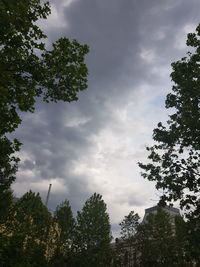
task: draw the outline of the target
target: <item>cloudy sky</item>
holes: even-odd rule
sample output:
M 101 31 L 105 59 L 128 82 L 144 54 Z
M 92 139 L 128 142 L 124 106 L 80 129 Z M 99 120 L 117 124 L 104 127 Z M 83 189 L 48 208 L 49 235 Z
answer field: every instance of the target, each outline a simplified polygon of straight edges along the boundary
M 100 193 L 107 204 L 114 234 L 118 224 L 132 209 L 143 216 L 145 208 L 155 205 L 160 193 L 155 191 L 153 183 L 144 180 L 141 176 L 137 161 L 146 161 L 145 146 L 152 143 L 152 132 L 158 122 L 167 120 L 167 112 L 164 107 L 165 96 L 171 87 L 170 76 L 171 69 L 170 63 L 184 56 L 187 49 L 185 42 L 187 32 L 193 31 L 199 22 L 200 14 L 200 0 L 58 0 L 51 0 L 52 13 L 47 20 L 38 22 L 48 36 L 47 46 L 60 37 L 65 36 L 90 46 L 90 51 L 86 60 L 89 70 L 88 89 L 80 93 L 78 102 L 69 104 L 65 103 L 47 104 L 37 102 L 35 114 L 23 114 L 23 122 L 15 134 L 24 143 L 20 153 L 21 161 L 17 179 L 13 187 L 16 195 L 20 196 L 30 189 L 41 193 L 43 199 L 45 199 L 49 183 L 53 184 L 48 207 L 53 211 L 58 204 L 65 199 L 69 200 L 74 211 L 80 210 L 86 199 L 96 192 Z

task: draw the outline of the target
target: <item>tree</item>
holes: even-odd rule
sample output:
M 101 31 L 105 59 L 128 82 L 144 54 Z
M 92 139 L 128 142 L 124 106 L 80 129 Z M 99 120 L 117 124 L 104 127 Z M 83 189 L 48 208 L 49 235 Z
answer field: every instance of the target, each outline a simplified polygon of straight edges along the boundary
M 58 205 L 54 214 L 54 219 L 58 226 L 59 235 L 58 236 L 56 244 L 56 249 L 55 254 L 52 260 L 52 263 L 56 266 L 65 266 L 65 261 L 70 261 L 71 259 L 72 253 L 71 248 L 72 250 L 73 245 L 75 222 L 69 201 L 66 200 L 59 205 Z
M 6 243 L 2 250 L 2 262 L 5 262 L 7 267 L 14 266 L 47 266 L 47 261 L 46 252 L 48 244 L 49 233 L 52 222 L 52 218 L 46 207 L 43 204 L 39 195 L 34 193 L 30 191 L 20 198 L 13 206 L 13 211 L 10 217 L 4 225 L 3 238 Z
M 11 183 L 15 180 L 15 174 L 17 170 L 19 159 L 18 157 L 13 154 L 18 151 L 19 151 L 20 143 L 16 138 L 12 141 L 11 141 L 5 136 L 0 135 L 0 211 L 1 209 L 0 218 L 0 223 L 2 223 L 6 220 L 6 216 L 9 212 L 9 208 L 11 203 L 11 192 L 10 187 Z M 1 118 L 1 113 L 0 116 Z
M 133 266 L 133 265 L 136 260 L 137 247 L 136 242 L 136 235 L 137 229 L 139 225 L 139 220 L 140 218 L 138 214 L 133 211 L 131 211 L 119 224 L 121 228 L 120 234 L 120 238 L 116 244 L 117 246 L 117 255 L 119 255 L 121 259 L 120 260 L 122 266 L 126 266 L 129 267 Z
M 120 223 L 121 230 L 120 235 L 121 233 L 121 238 L 124 240 L 128 240 L 132 238 L 135 234 L 137 230 L 137 228 L 139 224 L 139 220 L 140 218 L 138 214 L 133 211 L 131 211 Z
M 193 256 L 191 255 L 190 250 L 190 245 L 188 241 L 190 237 L 190 230 L 189 232 L 190 227 L 188 227 L 188 222 L 185 221 L 182 216 L 176 216 L 175 219 L 175 235 L 176 233 L 175 240 L 175 246 L 176 258 L 175 260 L 177 263 L 178 261 L 180 266 L 194 266 Z
M 157 209 L 157 213 L 150 213 L 145 220 L 138 228 L 137 236 L 136 237 L 137 241 L 136 241 L 138 253 L 137 256 L 137 266 L 147 267 L 152 266 L 164 267 L 173 266 L 191 266 L 186 264 L 184 260 L 184 252 L 180 253 L 181 249 L 179 246 L 181 243 L 177 243 L 176 231 L 175 218 L 174 219 L 166 212 L 160 207 Z
M 42 4 L 40 0 L 0 0 L 0 15 L 1 19 L 0 24 L 0 195 L 3 195 L 15 179 L 19 159 L 14 153 L 20 149 L 21 144 L 17 139 L 11 140 L 5 135 L 12 132 L 18 127 L 21 122 L 21 112 L 34 112 L 35 101 L 39 96 L 46 102 L 52 101 L 56 102 L 61 100 L 66 102 L 70 102 L 78 99 L 77 95 L 79 91 L 86 89 L 87 85 L 87 68 L 84 62 L 84 58 L 89 50 L 87 45 L 80 45 L 76 40 L 70 41 L 65 37 L 61 38 L 52 44 L 52 48 L 49 52 L 45 47 L 43 40 L 47 37 L 37 25 L 38 19 L 46 19 L 50 12 L 50 6 L 48 2 Z
M 187 45 L 192 47 L 192 52 L 188 52 L 187 56 L 176 62 L 172 63 L 172 69 L 171 78 L 173 82 L 172 92 L 167 95 L 166 102 L 166 108 L 172 108 L 173 112 L 165 126 L 160 121 L 153 133 L 153 138 L 156 143 L 153 147 L 148 147 L 150 163 L 146 164 L 139 163 L 139 166 L 144 170 L 143 177 L 151 181 L 156 181 L 156 188 L 164 190 L 160 202 L 162 203 L 180 200 L 180 207 L 185 210 L 185 213 L 188 219 L 188 230 L 191 234 L 189 239 L 190 243 L 188 247 L 192 252 L 195 259 L 200 262 L 200 249 L 199 242 L 196 241 L 196 237 L 200 235 L 200 227 L 199 223 L 200 215 L 200 198 L 199 194 L 200 188 L 200 176 L 199 172 L 200 164 L 200 78 L 200 69 L 199 65 L 200 59 L 200 25 L 198 25 L 195 33 L 188 33 Z
M 186 208 L 190 213 L 193 218 L 200 218 L 199 205 L 200 207 L 200 199 L 198 193 L 200 189 L 200 176 L 199 172 L 200 162 L 200 89 L 200 70 L 199 66 L 200 56 L 200 24 L 196 29 L 196 33 L 188 33 L 187 45 L 193 47 L 193 53 L 188 52 L 187 56 L 176 62 L 172 63 L 172 69 L 171 78 L 173 82 L 172 92 L 167 95 L 166 102 L 166 108 L 173 108 L 173 114 L 169 116 L 166 126 L 159 122 L 157 127 L 153 133 L 153 138 L 156 143 L 153 147 L 148 147 L 150 163 L 146 164 L 139 163 L 139 166 L 144 170 L 143 177 L 151 181 L 156 181 L 156 188 L 163 190 L 162 202 L 175 200 L 180 200 L 181 208 Z
M 102 198 L 102 196 L 96 193 L 95 193 L 86 201 L 82 211 L 77 213 L 77 219 L 75 243 L 76 247 L 76 257 L 79 261 L 76 266 L 94 267 L 93 266 L 99 267 L 101 266 L 103 267 L 108 266 L 111 257 L 110 252 L 111 252 L 110 247 L 111 235 L 109 219 L 109 215 L 106 211 L 106 205 Z
M 132 211 L 124 219 L 120 224 L 122 227 L 121 238 L 117 240 L 115 247 L 115 252 L 113 258 L 113 266 L 118 267 L 133 267 L 146 267 L 155 266 L 159 267 L 164 266 L 184 267 L 194 266 L 194 262 L 187 252 L 188 241 L 187 225 L 181 216 L 177 216 L 171 215 L 164 207 L 158 206 L 154 210 L 145 217 L 141 223 L 138 222 L 139 216 Z

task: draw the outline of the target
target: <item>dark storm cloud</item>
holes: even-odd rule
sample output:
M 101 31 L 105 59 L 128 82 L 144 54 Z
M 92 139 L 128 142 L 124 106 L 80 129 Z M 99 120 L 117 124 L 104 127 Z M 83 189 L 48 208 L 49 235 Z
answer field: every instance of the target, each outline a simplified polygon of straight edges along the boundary
M 95 1 L 87 0 L 85 1 L 78 1 L 73 5 L 71 9 L 66 9 L 66 17 L 69 21 L 70 29 L 69 36 L 76 38 L 82 42 L 87 43 L 91 49 L 91 56 L 88 60 L 90 65 L 91 80 L 95 80 L 98 79 L 100 83 L 104 84 L 110 81 L 120 75 L 120 71 L 124 64 L 126 58 L 129 54 L 130 47 L 137 49 L 137 22 L 137 12 L 136 5 L 133 4 L 133 1 Z
M 61 8 L 61 2 L 55 0 L 51 2 L 61 11 L 68 27 L 62 27 L 59 31 L 53 24 L 47 31 L 50 42 L 61 36 L 66 36 L 73 39 L 77 39 L 80 43 L 87 43 L 90 47 L 90 52 L 87 57 L 87 63 L 89 70 L 88 90 L 80 93 L 78 102 L 69 104 L 64 103 L 48 104 L 37 102 L 35 114 L 23 114 L 23 124 L 16 132 L 17 137 L 23 142 L 22 154 L 26 152 L 25 159 L 22 163 L 21 170 L 30 170 L 36 173 L 27 180 L 32 182 L 59 177 L 67 187 L 67 193 L 57 193 L 52 186 L 52 197 L 49 202 L 50 208 L 55 208 L 56 204 L 65 199 L 69 199 L 74 210 L 80 209 L 84 201 L 93 193 L 89 183 L 93 183 L 87 175 L 75 175 L 72 170 L 77 162 L 81 162 L 81 158 L 88 159 L 97 148 L 93 137 L 103 129 L 117 123 L 114 112 L 117 108 L 126 106 L 132 91 L 137 92 L 139 86 L 144 83 L 152 86 L 156 83 L 160 85 L 162 90 L 163 82 L 158 73 L 151 73 L 154 64 L 158 69 L 168 62 L 168 66 L 174 58 L 178 58 L 184 51 L 177 51 L 173 46 L 177 35 L 186 24 L 198 24 L 200 2 L 195 0 L 189 1 L 176 1 L 144 0 L 140 1 L 132 0 L 77 0 L 69 6 Z M 141 58 L 141 49 L 153 50 L 158 57 L 154 63 L 149 63 Z M 128 204 L 141 206 L 144 200 L 137 200 L 137 193 L 133 199 L 129 195 Z M 19 172 L 18 182 L 26 181 L 26 173 Z M 164 34 L 159 38 L 155 37 L 157 33 Z
M 79 42 L 88 44 L 90 48 L 90 52 L 87 60 L 90 74 L 89 77 L 89 83 L 90 93 L 95 92 L 96 97 L 111 97 L 114 90 L 114 93 L 118 88 L 112 85 L 119 83 L 122 72 L 120 71 L 126 66 L 126 61 L 134 50 L 135 57 L 133 60 L 138 61 L 137 57 L 138 47 L 138 8 L 139 6 L 133 1 L 124 1 L 118 0 L 112 1 L 87 0 L 83 1 L 75 1 L 70 7 L 66 7 L 64 11 L 63 11 L 70 28 L 64 31 L 62 28 L 62 35 L 65 35 L 72 39 L 77 39 Z M 111 84 L 112 89 L 109 89 Z

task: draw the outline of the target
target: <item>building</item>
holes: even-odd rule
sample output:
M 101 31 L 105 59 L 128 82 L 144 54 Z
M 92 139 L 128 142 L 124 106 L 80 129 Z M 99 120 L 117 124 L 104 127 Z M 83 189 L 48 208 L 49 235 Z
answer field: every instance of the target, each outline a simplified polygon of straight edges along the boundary
M 159 236 L 154 234 L 157 230 L 158 225 L 156 224 L 157 216 L 154 217 L 152 228 L 150 228 L 150 233 L 149 230 L 145 230 L 148 225 L 148 215 L 156 215 L 160 210 L 163 212 L 159 213 L 164 218 L 164 220 L 161 220 L 161 226 L 159 230 L 161 233 L 166 230 L 165 226 L 165 218 L 169 226 L 171 223 L 171 230 L 169 238 L 175 236 L 176 232 L 175 223 L 175 219 L 177 216 L 181 216 L 179 209 L 169 206 L 162 207 L 157 205 L 149 208 L 145 209 L 145 214 L 138 230 L 130 239 L 125 240 L 117 239 L 115 244 L 112 244 L 113 253 L 114 257 L 111 266 L 114 267 L 128 267 L 143 266 L 139 264 L 144 261 L 143 254 L 146 249 L 143 245 L 144 242 L 146 242 L 148 250 L 147 256 L 151 249 L 155 251 L 155 246 L 154 248 L 150 246 L 151 242 L 159 244 Z M 149 266 L 154 266 L 152 262 L 157 263 L 161 260 L 153 257 L 152 259 L 148 259 L 149 261 Z M 162 249 L 159 251 L 160 253 L 160 257 L 164 257 L 163 254 Z M 169 248 L 171 250 L 171 243 Z M 165 212 L 168 216 L 165 216 Z M 150 241 L 148 245 L 148 240 Z M 168 243 L 165 244 L 168 246 Z
M 158 209 L 160 208 L 168 214 L 169 214 L 172 220 L 173 223 L 175 217 L 177 216 L 181 216 L 180 213 L 179 209 L 169 206 L 162 207 L 157 205 L 158 206 L 155 206 L 145 209 L 145 213 L 142 223 L 146 223 L 147 221 L 147 217 L 151 214 L 157 214 Z

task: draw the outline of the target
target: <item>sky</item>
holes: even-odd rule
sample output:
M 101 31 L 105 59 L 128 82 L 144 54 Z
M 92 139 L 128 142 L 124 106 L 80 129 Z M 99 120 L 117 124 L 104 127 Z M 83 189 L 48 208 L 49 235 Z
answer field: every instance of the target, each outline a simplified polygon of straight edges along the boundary
M 165 98 L 172 85 L 170 78 L 171 68 L 171 63 L 183 57 L 188 50 L 185 44 L 187 33 L 194 31 L 199 22 L 200 12 L 200 1 L 196 0 L 56 0 L 50 0 L 52 12 L 48 19 L 38 23 L 47 35 L 47 47 L 51 48 L 51 43 L 64 36 L 77 40 L 82 44 L 88 44 L 91 49 L 85 60 L 89 70 L 88 83 L 88 89 L 78 94 L 79 101 L 71 103 L 51 103 L 47 104 L 37 101 L 35 112 L 22 114 L 22 123 L 15 133 L 23 144 L 20 154 L 21 161 L 16 181 L 13 186 L 15 194 L 19 197 L 30 190 L 40 193 L 44 202 L 50 182 L 52 186 L 48 207 L 53 211 L 63 200 L 68 199 L 75 214 L 77 210 L 81 210 L 84 203 L 94 192 L 100 193 L 106 203 L 112 226 L 113 235 L 116 236 L 119 230 L 118 224 L 132 209 L 143 217 L 145 208 L 156 205 L 161 193 L 156 191 L 153 183 L 143 179 L 137 162 L 147 162 L 147 153 L 145 147 L 152 144 L 152 132 L 159 121 L 166 121 L 170 111 L 165 109 Z

